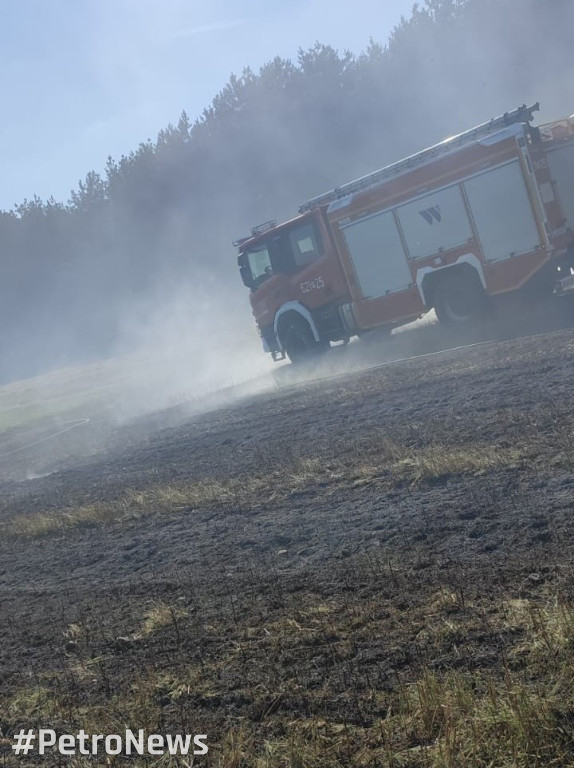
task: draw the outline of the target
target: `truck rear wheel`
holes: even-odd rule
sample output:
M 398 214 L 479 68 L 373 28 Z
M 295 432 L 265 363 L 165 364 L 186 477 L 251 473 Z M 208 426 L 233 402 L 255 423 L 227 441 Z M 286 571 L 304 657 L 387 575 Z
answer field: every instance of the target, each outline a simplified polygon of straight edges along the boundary
M 327 346 L 327 342 L 317 342 L 309 325 L 304 319 L 296 317 L 286 321 L 280 331 L 280 338 L 283 347 L 291 362 L 295 364 L 309 360 L 326 350 Z
M 486 308 L 486 294 L 478 277 L 474 272 L 453 270 L 452 272 L 441 277 L 436 286 L 434 294 L 434 307 L 438 318 L 440 322 L 451 325 L 466 325 L 483 318 Z

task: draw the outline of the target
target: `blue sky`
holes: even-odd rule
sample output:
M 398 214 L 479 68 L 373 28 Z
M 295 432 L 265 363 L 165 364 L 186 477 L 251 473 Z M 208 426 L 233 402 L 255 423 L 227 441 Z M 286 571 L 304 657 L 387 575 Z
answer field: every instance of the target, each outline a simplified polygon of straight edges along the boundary
M 35 194 L 67 202 L 71 190 L 91 169 L 102 171 L 108 154 L 118 158 L 178 118 L 184 108 L 193 121 L 234 73 L 239 74 L 246 65 L 255 70 L 276 55 L 295 59 L 298 47 L 309 48 L 316 40 L 358 53 L 367 46 L 370 36 L 383 43 L 402 15 L 409 16 L 414 0 L 244 0 L 240 3 L 225 0 L 2 0 L 0 32 L 0 81 L 3 108 L 0 126 L 0 208 L 5 210 Z

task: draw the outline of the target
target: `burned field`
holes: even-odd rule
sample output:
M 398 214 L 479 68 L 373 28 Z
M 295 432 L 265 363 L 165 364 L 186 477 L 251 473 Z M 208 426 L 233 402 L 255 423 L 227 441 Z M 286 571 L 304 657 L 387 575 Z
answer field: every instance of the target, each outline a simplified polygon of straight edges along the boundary
M 574 332 L 564 330 L 521 339 L 479 345 L 369 370 L 270 391 L 190 417 L 178 408 L 116 428 L 94 416 L 90 423 L 61 435 L 40 463 L 52 462 L 50 474 L 23 482 L 31 454 L 13 448 L 2 461 L 0 564 L 1 755 L 6 765 L 27 763 L 11 756 L 11 735 L 22 727 L 51 727 L 60 732 L 118 733 L 123 729 L 208 734 L 209 754 L 192 764 L 218 766 L 541 766 L 574 764 L 574 497 L 574 412 L 570 400 L 574 363 Z M 168 765 L 165 759 L 117 757 L 108 764 Z M 37 425 L 29 433 L 41 440 Z

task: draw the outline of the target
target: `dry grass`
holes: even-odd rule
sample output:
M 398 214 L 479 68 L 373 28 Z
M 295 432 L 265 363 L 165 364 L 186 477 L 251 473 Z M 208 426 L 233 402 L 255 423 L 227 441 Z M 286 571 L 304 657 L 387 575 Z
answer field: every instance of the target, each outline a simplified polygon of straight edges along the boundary
M 145 612 L 143 621 L 141 631 L 137 637 L 147 637 L 167 627 L 173 625 L 177 631 L 178 625 L 178 621 L 188 616 L 188 612 L 170 604 L 160 601 L 154 601 L 150 608 Z
M 5 736 L 25 727 L 53 727 L 59 732 L 120 733 L 127 728 L 164 733 L 207 733 L 211 753 L 200 760 L 138 758 L 128 761 L 135 768 L 190 765 L 217 768 L 538 768 L 574 766 L 574 573 L 563 560 L 539 580 L 527 580 L 539 553 L 513 551 L 511 563 L 501 563 L 495 552 L 476 565 L 468 557 L 457 572 L 451 560 L 442 563 L 429 546 L 415 542 L 405 561 L 389 563 L 381 536 L 362 558 L 342 553 L 300 572 L 275 560 L 268 565 L 252 557 L 236 571 L 219 559 L 208 572 L 166 572 L 119 583 L 63 593 L 61 603 L 34 590 L 18 612 L 12 606 L 21 596 L 6 597 L 15 619 L 5 624 L 4 653 L 20 653 L 0 699 L 0 725 Z M 464 494 L 470 477 L 505 469 L 533 472 L 572 465 L 574 425 L 564 421 L 562 401 L 555 409 L 507 412 L 505 419 L 466 412 L 472 428 L 456 432 L 456 417 L 447 406 L 434 418 L 386 429 L 336 444 L 316 440 L 312 458 L 262 453 L 258 471 L 127 490 L 117 498 L 38 514 L 8 522 L 0 533 L 24 537 L 67 535 L 84 526 L 118 525 L 112 536 L 130 538 L 145 515 L 184 515 L 202 507 L 217 513 L 266 506 L 288 507 L 290 498 L 304 493 L 326 505 L 342 489 L 367 487 L 369 494 L 396 488 L 407 495 L 413 487 L 464 476 L 456 490 Z M 9 739 L 0 740 L 0 765 L 26 766 L 26 762 L 13 756 Z M 67 763 L 74 768 L 94 764 L 78 757 Z M 109 766 L 127 765 L 125 758 L 109 758 Z M 44 541 L 21 549 L 50 550 Z M 55 605 L 36 619 L 44 600 Z M 548 555 L 561 557 L 558 545 Z M 74 546 L 72 539 L 53 546 Z M 132 520 L 134 529 L 119 528 Z M 40 765 L 31 757 L 27 767 Z M 436 503 L 436 488 L 428 501 Z
M 517 448 L 503 448 L 496 445 L 475 445 L 453 448 L 442 445 L 436 445 L 425 451 L 413 452 L 398 461 L 394 469 L 399 476 L 403 475 L 405 479 L 413 483 L 420 483 L 426 480 L 455 475 L 484 473 L 493 468 L 517 466 L 528 456 L 526 452 Z
M 436 442 L 417 450 L 385 438 L 363 450 L 358 450 L 343 457 L 334 456 L 328 460 L 313 458 L 299 458 L 264 472 L 232 478 L 207 478 L 199 481 L 157 486 L 140 490 L 130 489 L 114 500 L 93 502 L 82 506 L 36 514 L 14 520 L 5 528 L 6 534 L 34 538 L 78 528 L 86 528 L 125 521 L 146 515 L 188 512 L 198 508 L 219 507 L 225 509 L 255 507 L 285 499 L 294 494 L 321 490 L 322 495 L 342 486 L 355 487 L 372 484 L 391 487 L 403 484 L 419 484 L 443 477 L 484 473 L 491 469 L 503 467 L 516 467 L 530 458 L 532 450 L 486 444 L 451 447 Z
M 522 629 L 508 656 L 523 659 L 519 671 L 505 665 L 501 670 L 436 671 L 424 666 L 413 680 L 397 678 L 393 687 L 364 686 L 352 675 L 339 691 L 336 682 L 338 669 L 351 669 L 364 638 L 384 637 L 383 643 L 392 639 L 373 602 L 345 606 L 313 600 L 283 619 L 239 632 L 230 625 L 218 627 L 209 657 L 198 664 L 172 654 L 167 661 L 151 649 L 147 664 L 127 677 L 111 678 L 102 659 L 87 659 L 81 670 L 77 660 L 71 660 L 69 670 L 59 674 L 45 674 L 37 684 L 14 693 L 0 705 L 0 716 L 9 734 L 19 722 L 34 727 L 43 722 L 65 731 L 82 727 L 89 733 L 117 733 L 126 728 L 143 728 L 150 732 L 209 732 L 210 754 L 198 764 L 219 768 L 423 768 L 465 768 L 471 766 L 506 768 L 542 768 L 573 765 L 574 755 L 572 716 L 574 709 L 574 608 L 551 594 L 544 601 L 527 599 L 501 601 L 491 619 L 493 637 L 511 627 Z M 327 650 L 330 660 L 320 686 L 300 687 L 296 670 L 284 665 L 275 678 L 260 675 L 256 685 L 248 671 L 251 665 L 265 666 L 264 659 L 313 658 Z M 145 615 L 140 640 L 143 645 L 159 632 L 162 644 L 190 630 L 184 616 L 165 603 L 154 602 Z M 227 727 L 210 730 L 205 718 L 214 712 L 231 679 L 231 691 L 251 703 L 248 716 L 236 717 Z M 425 623 L 448 616 L 457 603 L 456 594 L 447 588 L 438 591 L 421 618 Z M 458 619 L 460 632 L 470 634 L 481 608 L 469 602 Z M 174 759 L 136 759 L 130 762 L 135 768 L 182 765 Z M 306 716 L 282 715 L 281 702 L 300 699 Z M 334 700 L 345 698 L 348 718 L 329 714 Z M 97 695 L 87 699 L 84 692 L 98 682 L 108 688 L 104 699 Z M 84 637 L 83 628 L 71 627 L 69 636 Z

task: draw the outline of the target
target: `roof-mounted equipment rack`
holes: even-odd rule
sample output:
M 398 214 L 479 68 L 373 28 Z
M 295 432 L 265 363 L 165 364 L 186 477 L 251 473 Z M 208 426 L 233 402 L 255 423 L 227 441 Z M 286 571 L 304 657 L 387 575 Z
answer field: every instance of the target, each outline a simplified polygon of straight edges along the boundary
M 352 194 L 374 185 L 413 167 L 421 165 L 425 162 L 459 147 L 477 140 L 513 124 L 520 123 L 530 123 L 533 119 L 533 112 L 539 111 L 540 107 L 537 103 L 530 106 L 524 105 L 462 133 L 449 138 L 429 148 L 360 178 L 343 185 L 309 200 L 299 207 L 299 213 L 303 213 Z

